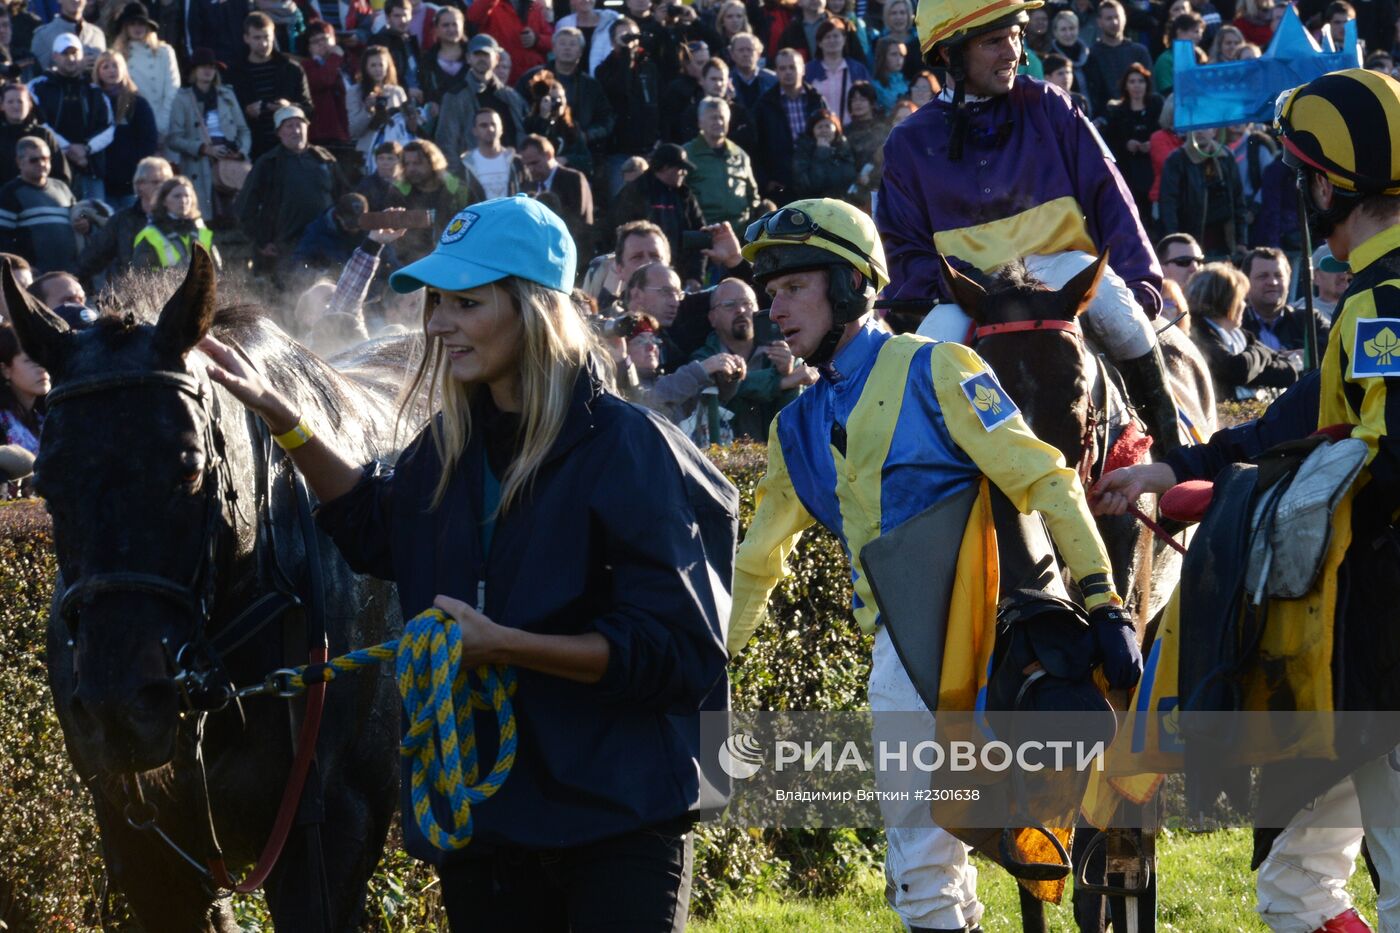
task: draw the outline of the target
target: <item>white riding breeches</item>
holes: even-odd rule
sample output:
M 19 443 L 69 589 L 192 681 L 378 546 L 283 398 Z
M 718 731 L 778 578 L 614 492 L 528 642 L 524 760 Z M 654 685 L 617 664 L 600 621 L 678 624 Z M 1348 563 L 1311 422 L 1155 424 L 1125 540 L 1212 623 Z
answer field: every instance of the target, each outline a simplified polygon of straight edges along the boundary
M 1153 326 L 1123 279 L 1111 268 L 1106 268 L 1091 303 L 1081 316 L 1086 329 L 1096 345 L 1114 361 L 1137 359 L 1149 353 L 1157 342 Z M 1093 263 L 1096 257 L 1082 251 L 1069 251 L 1045 256 L 1029 256 L 1024 260 L 1031 274 L 1052 289 L 1060 289 L 1075 275 Z M 967 343 L 971 318 L 955 303 L 939 303 L 926 316 L 917 331 L 919 335 L 945 341 Z
M 1386 756 L 1365 764 L 1297 814 L 1274 841 L 1269 855 L 1259 868 L 1256 884 L 1259 915 L 1274 933 L 1311 933 L 1354 905 L 1345 885 L 1353 872 L 1364 834 L 1380 879 L 1377 907 L 1380 933 L 1400 933 L 1400 829 L 1395 828 L 1395 815 L 1400 809 L 1400 777 Z
M 957 930 L 980 920 L 983 909 L 975 894 L 977 869 L 969 862 L 967 845 L 933 823 L 928 800 L 917 800 L 915 792 L 929 788 L 929 773 L 919 769 L 876 768 L 877 788 L 882 791 L 881 808 L 888 843 L 885 868 L 888 901 L 907 926 Z M 910 731 L 915 729 L 929 739 L 934 735 L 934 717 L 917 693 L 883 625 L 876 632 L 869 685 L 869 701 L 873 719 L 872 738 L 877 749 L 882 740 L 892 744 L 911 739 Z M 881 712 L 901 713 L 882 719 Z

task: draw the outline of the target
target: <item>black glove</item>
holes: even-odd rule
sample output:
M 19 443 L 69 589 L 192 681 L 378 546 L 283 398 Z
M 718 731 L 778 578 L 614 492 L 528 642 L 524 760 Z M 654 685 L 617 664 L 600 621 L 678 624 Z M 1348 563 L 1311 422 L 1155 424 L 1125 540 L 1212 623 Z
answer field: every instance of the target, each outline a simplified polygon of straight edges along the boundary
M 1110 686 L 1115 689 L 1128 689 L 1134 687 L 1139 681 L 1143 672 L 1143 663 L 1131 617 L 1119 606 L 1109 604 L 1100 606 L 1090 612 L 1090 620 L 1099 656 L 1102 661 L 1104 673 Z

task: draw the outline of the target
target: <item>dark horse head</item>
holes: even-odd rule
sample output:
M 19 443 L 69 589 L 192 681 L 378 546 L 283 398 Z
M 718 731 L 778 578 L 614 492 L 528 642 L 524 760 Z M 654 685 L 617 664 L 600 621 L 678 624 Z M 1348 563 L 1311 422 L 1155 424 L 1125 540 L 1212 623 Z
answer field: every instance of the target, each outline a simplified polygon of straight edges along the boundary
M 197 249 L 184 282 L 167 302 L 155 325 L 138 323 L 134 316 L 104 317 L 88 330 L 74 331 L 20 288 L 6 268 L 3 274 L 3 294 L 25 352 L 51 372 L 54 386 L 36 470 L 37 488 L 48 504 L 63 589 L 59 610 L 69 629 L 75 688 L 71 704 L 85 744 L 100 751 L 96 764 L 112 772 L 138 772 L 161 766 L 173 757 L 180 705 L 173 674 L 180 650 L 199 636 L 223 568 L 214 565 L 234 529 L 232 491 L 213 390 L 201 367 L 190 366 L 186 356 L 208 331 L 215 315 L 215 274 L 207 253 Z
M 1088 359 L 1077 328 L 1068 327 L 1089 304 L 1103 274 L 1108 254 L 1105 250 L 1094 263 L 1077 274 L 1057 292 L 1034 279 L 1021 264 L 1004 267 L 993 275 L 987 287 L 956 271 L 943 259 L 944 275 L 956 301 L 977 324 L 976 350 L 991 367 L 1037 436 L 1061 451 L 1071 467 L 1079 461 L 1090 414 Z

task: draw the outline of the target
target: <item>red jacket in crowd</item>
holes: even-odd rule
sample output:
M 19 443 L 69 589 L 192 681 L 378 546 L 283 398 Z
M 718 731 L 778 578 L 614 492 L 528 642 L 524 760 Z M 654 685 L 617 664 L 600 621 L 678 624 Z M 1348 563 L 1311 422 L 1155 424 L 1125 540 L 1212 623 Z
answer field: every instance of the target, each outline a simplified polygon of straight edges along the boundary
M 552 47 L 552 25 L 546 21 L 543 8 L 539 2 L 531 2 L 526 22 L 522 23 L 511 0 L 475 0 L 466 10 L 466 20 L 477 32 L 491 35 L 511 57 L 511 70 L 508 84 L 514 85 L 525 72 L 546 62 L 547 55 Z M 533 47 L 527 49 L 521 44 L 520 34 L 524 28 L 529 28 L 537 37 Z

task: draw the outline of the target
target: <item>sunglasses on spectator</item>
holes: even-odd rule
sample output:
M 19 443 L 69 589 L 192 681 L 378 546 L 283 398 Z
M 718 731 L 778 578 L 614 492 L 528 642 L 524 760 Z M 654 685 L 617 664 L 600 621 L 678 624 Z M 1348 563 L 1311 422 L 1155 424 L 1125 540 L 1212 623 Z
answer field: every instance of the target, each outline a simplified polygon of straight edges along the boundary
M 1166 264 L 1173 265 L 1180 267 L 1193 267 L 1203 265 L 1205 258 L 1204 256 L 1181 256 L 1166 260 Z

